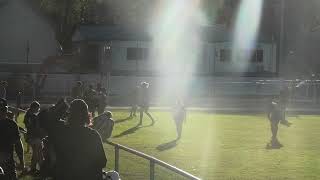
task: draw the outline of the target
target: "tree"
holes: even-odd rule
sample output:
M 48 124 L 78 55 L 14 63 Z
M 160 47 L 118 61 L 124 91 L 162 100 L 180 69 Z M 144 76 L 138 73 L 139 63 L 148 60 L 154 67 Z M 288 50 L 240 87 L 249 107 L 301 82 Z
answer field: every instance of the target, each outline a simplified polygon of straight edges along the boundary
M 90 9 L 90 6 L 93 6 L 95 2 L 94 0 L 33 0 L 33 3 L 46 15 L 54 29 L 56 39 L 64 53 L 72 52 L 72 37 L 76 30 L 80 24 L 87 21 Z

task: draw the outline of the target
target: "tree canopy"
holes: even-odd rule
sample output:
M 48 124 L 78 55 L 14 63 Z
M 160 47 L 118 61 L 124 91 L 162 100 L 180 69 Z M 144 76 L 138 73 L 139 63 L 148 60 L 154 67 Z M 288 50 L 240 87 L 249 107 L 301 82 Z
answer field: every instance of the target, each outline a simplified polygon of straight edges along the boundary
M 76 30 L 79 25 L 84 22 L 88 20 L 88 16 L 90 11 L 90 7 L 96 2 L 93 0 L 33 0 L 34 4 L 40 9 L 42 13 L 44 13 L 49 20 L 55 31 L 55 36 L 57 41 L 65 52 L 71 51 L 72 45 L 72 37 Z

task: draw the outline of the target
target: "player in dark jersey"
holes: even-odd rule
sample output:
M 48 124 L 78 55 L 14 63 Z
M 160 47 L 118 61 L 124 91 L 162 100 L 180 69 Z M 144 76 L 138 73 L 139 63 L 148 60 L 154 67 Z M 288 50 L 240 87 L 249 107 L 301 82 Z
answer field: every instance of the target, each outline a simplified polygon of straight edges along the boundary
M 139 93 L 139 104 L 140 110 L 139 108 L 140 114 L 140 120 L 139 125 L 142 125 L 143 114 L 145 113 L 152 121 L 152 126 L 155 122 L 155 120 L 154 119 L 148 111 L 149 110 L 150 102 L 150 96 L 149 87 L 149 83 L 145 82 L 143 82 L 142 84 L 141 82 L 141 87 Z
M 277 102 L 273 100 L 270 104 L 268 108 L 268 113 L 267 115 L 270 122 L 271 131 L 272 135 L 270 143 L 266 146 L 269 148 L 278 148 L 282 147 L 282 145 L 278 140 L 277 136 L 278 132 L 278 127 L 280 120 L 281 122 L 282 116 L 282 110 L 278 102 Z

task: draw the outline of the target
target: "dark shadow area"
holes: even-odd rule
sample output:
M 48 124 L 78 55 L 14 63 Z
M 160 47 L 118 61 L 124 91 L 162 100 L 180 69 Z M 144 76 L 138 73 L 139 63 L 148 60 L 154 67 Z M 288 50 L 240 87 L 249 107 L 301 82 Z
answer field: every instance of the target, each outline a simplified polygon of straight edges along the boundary
M 158 151 L 163 151 L 171 149 L 177 146 L 177 142 L 178 140 L 176 139 L 174 140 L 173 140 L 169 142 L 158 145 L 156 148 Z
M 129 116 L 129 117 L 122 119 L 116 120 L 115 123 L 116 124 L 125 122 L 134 118 L 132 117 Z
M 117 135 L 113 136 L 113 138 L 119 138 L 123 136 L 135 133 L 135 132 L 141 128 L 149 127 L 152 125 L 142 126 L 137 125 L 133 127 L 129 129 L 128 129 Z
M 284 146 L 281 144 L 272 145 L 271 143 L 267 143 L 266 147 L 264 147 L 268 150 L 271 150 L 280 149 Z

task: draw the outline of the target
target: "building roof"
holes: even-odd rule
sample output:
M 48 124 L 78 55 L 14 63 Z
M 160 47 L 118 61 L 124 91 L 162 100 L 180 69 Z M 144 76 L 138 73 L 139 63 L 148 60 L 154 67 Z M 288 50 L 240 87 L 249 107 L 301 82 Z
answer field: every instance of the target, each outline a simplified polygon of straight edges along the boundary
M 132 26 L 110 25 L 111 26 L 105 25 L 81 25 L 73 37 L 73 42 L 88 41 L 110 41 L 114 40 L 125 41 L 149 41 L 153 39 L 148 29 L 143 26 Z M 217 25 L 215 26 L 204 26 L 198 27 L 202 35 L 203 42 L 232 42 L 232 33 L 229 29 L 222 25 Z M 258 41 L 261 42 L 272 42 L 272 36 L 268 36 L 264 34 L 260 34 Z

